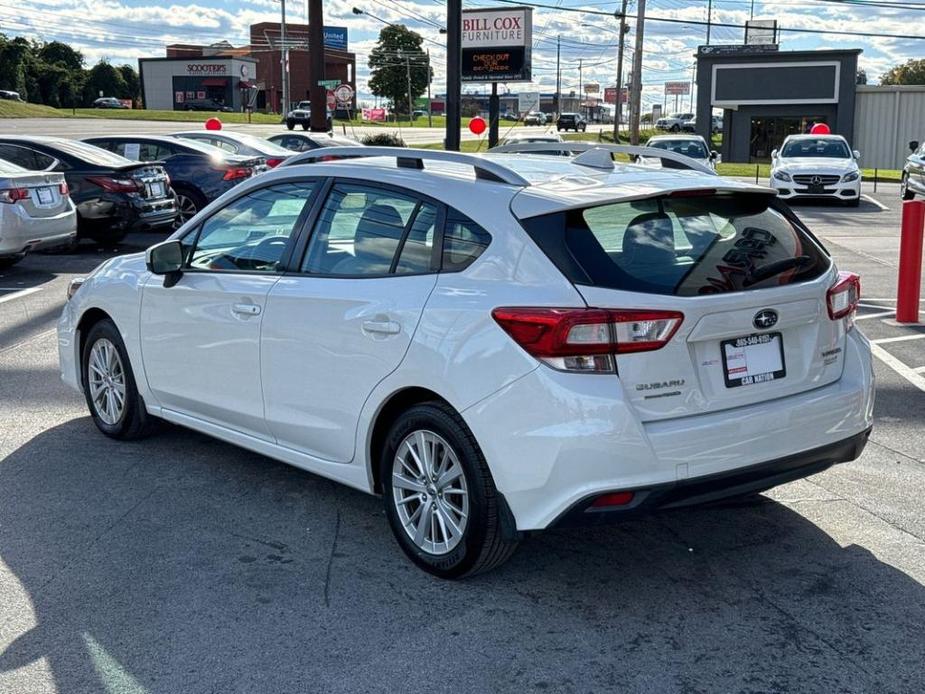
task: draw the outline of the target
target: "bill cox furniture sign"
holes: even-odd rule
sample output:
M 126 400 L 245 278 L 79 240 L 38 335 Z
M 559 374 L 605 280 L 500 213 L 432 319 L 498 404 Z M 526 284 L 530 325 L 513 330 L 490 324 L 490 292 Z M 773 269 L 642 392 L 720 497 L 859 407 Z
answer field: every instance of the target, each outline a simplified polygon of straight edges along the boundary
M 524 7 L 507 8 L 482 8 L 462 11 L 462 79 L 469 82 L 518 81 L 531 81 L 532 9 Z

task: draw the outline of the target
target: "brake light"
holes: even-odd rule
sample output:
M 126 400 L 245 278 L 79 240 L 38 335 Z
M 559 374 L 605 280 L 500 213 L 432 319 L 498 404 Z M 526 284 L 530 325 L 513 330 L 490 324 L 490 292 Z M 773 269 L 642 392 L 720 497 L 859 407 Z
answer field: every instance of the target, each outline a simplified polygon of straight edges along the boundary
M 9 189 L 0 189 L 0 203 L 5 203 L 10 204 L 18 202 L 18 201 L 27 199 L 31 196 L 29 190 L 25 188 L 11 188 Z
M 857 274 L 846 272 L 840 272 L 837 281 L 827 292 L 827 306 L 830 319 L 835 320 L 851 316 L 857 309 L 861 291 L 860 278 Z
M 286 160 L 282 158 L 270 158 L 266 160 L 266 164 L 270 169 L 274 168 L 278 166 Z
M 65 197 L 69 195 L 69 188 L 67 182 L 61 182 L 59 185 L 59 192 L 62 197 Z
M 225 172 L 222 179 L 227 181 L 248 178 L 252 175 L 252 169 L 248 167 L 229 167 Z
M 128 178 L 117 178 L 106 176 L 96 176 L 87 178 L 87 180 L 109 192 L 130 193 L 135 193 L 143 191 L 142 183 L 136 179 Z
M 614 355 L 657 350 L 669 342 L 684 320 L 681 312 L 653 310 L 637 310 L 504 307 L 495 309 L 492 313 L 493 318 L 525 351 L 553 368 L 570 372 L 615 373 Z

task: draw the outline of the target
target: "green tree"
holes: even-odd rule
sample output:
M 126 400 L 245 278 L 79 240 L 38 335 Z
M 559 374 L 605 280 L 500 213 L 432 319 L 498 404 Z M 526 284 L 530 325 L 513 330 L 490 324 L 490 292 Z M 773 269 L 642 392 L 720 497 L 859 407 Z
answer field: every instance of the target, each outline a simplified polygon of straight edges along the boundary
M 32 48 L 28 41 L 20 37 L 9 39 L 0 33 L 0 89 L 17 91 L 25 101 L 29 96 L 26 77 L 26 67 L 29 60 Z
M 895 66 L 886 73 L 881 76 L 880 81 L 881 85 L 925 85 L 925 59 L 909 59 L 906 63 Z
M 868 78 L 865 69 L 858 69 L 856 75 L 856 85 L 866 85 L 868 82 Z
M 125 64 L 117 67 L 122 76 L 126 86 L 125 92 L 119 95 L 122 98 L 130 99 L 136 102 L 140 96 L 140 80 L 138 74 L 131 65 Z
M 120 70 L 114 67 L 102 59 L 99 63 L 89 70 L 84 90 L 85 100 L 90 103 L 101 95 L 118 97 L 127 93 L 127 86 Z
M 72 72 L 83 71 L 83 55 L 78 51 L 66 44 L 56 41 L 51 41 L 40 46 L 37 51 L 37 57 L 42 61 L 51 65 L 59 65 Z
M 377 44 L 370 53 L 368 63 L 371 73 L 369 87 L 372 93 L 390 100 L 393 110 L 408 114 L 409 104 L 409 80 L 411 101 L 420 96 L 426 91 L 430 75 L 430 69 L 426 53 L 422 49 L 423 40 L 422 36 L 402 25 L 390 25 L 381 30 Z

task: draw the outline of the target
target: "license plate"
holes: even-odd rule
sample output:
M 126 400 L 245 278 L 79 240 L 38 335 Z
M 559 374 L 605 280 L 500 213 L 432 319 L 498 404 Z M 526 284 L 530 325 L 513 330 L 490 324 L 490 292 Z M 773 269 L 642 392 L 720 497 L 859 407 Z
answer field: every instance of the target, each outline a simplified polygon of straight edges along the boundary
M 37 200 L 39 204 L 47 205 L 52 203 L 54 200 L 54 196 L 51 188 L 37 188 Z
M 820 184 L 814 185 L 809 185 L 809 193 L 814 194 L 822 194 L 824 191 L 824 186 Z
M 150 185 L 150 197 L 157 198 L 164 196 L 165 192 L 164 184 L 161 182 L 152 182 Z
M 725 383 L 728 388 L 743 386 L 772 381 L 785 377 L 786 373 L 781 332 L 750 335 L 723 341 L 721 345 Z

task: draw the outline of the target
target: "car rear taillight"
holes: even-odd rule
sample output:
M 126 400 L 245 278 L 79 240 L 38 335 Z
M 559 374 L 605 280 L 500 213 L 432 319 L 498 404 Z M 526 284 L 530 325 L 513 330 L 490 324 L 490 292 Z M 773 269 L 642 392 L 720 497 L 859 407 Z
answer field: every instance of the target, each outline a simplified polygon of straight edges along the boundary
M 830 319 L 837 320 L 850 316 L 857 310 L 861 291 L 860 278 L 857 274 L 846 272 L 839 272 L 838 281 L 827 291 L 827 306 Z
M 30 191 L 25 188 L 11 188 L 9 189 L 0 189 L 0 203 L 5 203 L 10 204 L 18 202 L 18 201 L 28 199 L 30 196 Z
M 266 165 L 271 169 L 276 167 L 283 163 L 286 160 L 283 158 L 267 158 L 266 161 Z
M 253 171 L 250 167 L 229 167 L 225 172 L 222 179 L 227 181 L 231 180 L 236 180 L 248 178 L 252 175 Z
M 61 182 L 59 185 L 59 192 L 62 197 L 67 197 L 69 194 L 69 188 L 67 182 Z
M 606 508 L 620 506 L 625 506 L 631 503 L 636 495 L 631 491 L 620 491 L 605 494 L 598 497 L 592 502 L 589 508 Z
M 109 192 L 130 193 L 137 193 L 143 191 L 143 185 L 140 181 L 130 178 L 117 178 L 106 176 L 94 176 L 87 179 L 87 180 Z
M 547 308 L 506 307 L 494 309 L 492 317 L 525 351 L 553 368 L 569 372 L 608 373 L 615 372 L 614 355 L 657 350 L 669 342 L 683 321 L 683 313 L 673 311 L 641 310 Z

